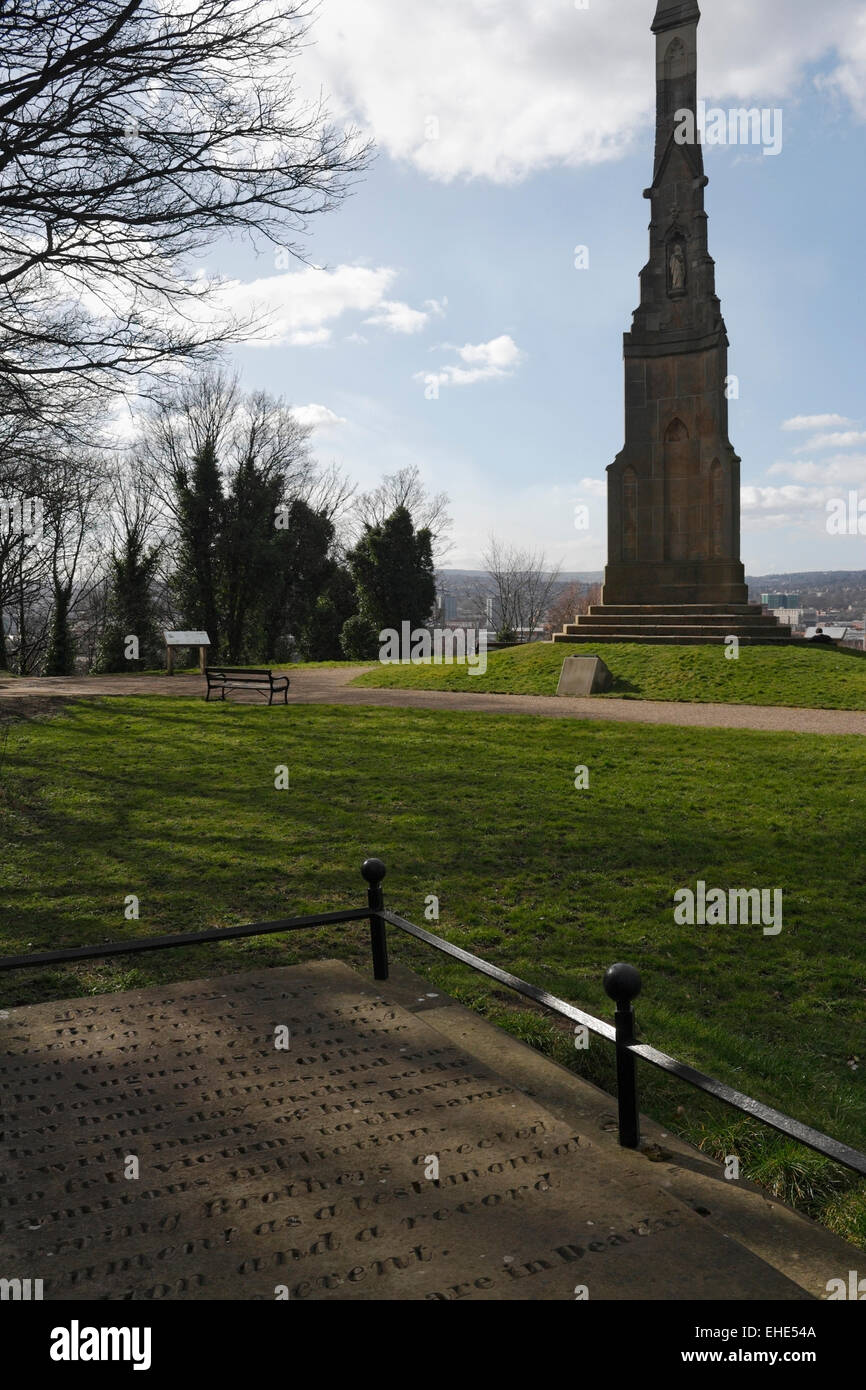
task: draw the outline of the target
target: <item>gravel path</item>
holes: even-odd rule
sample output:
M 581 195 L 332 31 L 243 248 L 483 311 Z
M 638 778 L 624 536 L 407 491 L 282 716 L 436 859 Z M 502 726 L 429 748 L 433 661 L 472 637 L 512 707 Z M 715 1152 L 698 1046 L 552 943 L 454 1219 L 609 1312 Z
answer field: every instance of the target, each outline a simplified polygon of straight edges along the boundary
M 567 719 L 590 719 L 623 723 L 650 723 L 682 727 L 727 728 L 804 733 L 866 735 L 866 711 L 800 709 L 738 705 L 571 698 L 436 691 L 351 688 L 348 684 L 365 666 L 303 670 L 291 675 L 289 704 L 320 703 L 535 715 Z M 123 676 L 0 679 L 0 711 L 40 714 L 71 698 L 124 695 L 201 696 L 204 683 L 199 675 Z M 261 697 L 251 694 L 230 698 L 251 703 L 264 703 Z

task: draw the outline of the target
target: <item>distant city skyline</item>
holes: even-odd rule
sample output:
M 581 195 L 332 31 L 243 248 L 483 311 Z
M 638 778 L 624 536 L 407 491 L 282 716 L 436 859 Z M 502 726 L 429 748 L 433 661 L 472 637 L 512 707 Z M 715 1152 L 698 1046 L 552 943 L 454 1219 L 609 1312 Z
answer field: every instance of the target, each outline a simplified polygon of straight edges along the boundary
M 418 464 L 430 490 L 450 493 L 454 523 L 448 565 L 479 569 L 488 534 L 538 550 L 569 571 L 599 572 L 606 562 L 606 469 L 623 443 L 622 338 L 638 300 L 638 275 L 648 256 L 648 206 L 640 195 L 651 179 L 654 88 L 653 0 L 620 0 L 615 11 L 596 0 L 585 9 L 527 1 L 446 0 L 433 11 L 382 0 L 322 0 L 298 77 L 300 90 L 316 96 L 321 86 L 338 120 L 358 123 L 377 140 L 378 157 L 344 207 L 313 222 L 304 245 L 310 265 L 238 244 L 217 246 L 202 269 L 225 279 L 224 300 L 236 309 L 266 304 L 272 314 L 271 339 L 232 351 L 244 386 L 283 394 L 314 427 L 314 449 L 324 464 L 336 459 L 363 489 L 406 464 Z M 866 3 L 862 0 L 766 0 L 758 7 L 704 0 L 700 37 L 700 94 L 709 106 L 780 110 L 783 140 L 771 156 L 759 145 L 707 144 L 709 238 L 740 397 L 731 400 L 730 439 L 742 458 L 743 560 L 750 576 L 866 567 L 866 536 L 828 534 L 826 503 L 855 491 L 866 501 L 866 405 L 863 398 L 862 239 L 866 153 Z M 588 507 L 589 530 L 575 529 L 574 508 Z

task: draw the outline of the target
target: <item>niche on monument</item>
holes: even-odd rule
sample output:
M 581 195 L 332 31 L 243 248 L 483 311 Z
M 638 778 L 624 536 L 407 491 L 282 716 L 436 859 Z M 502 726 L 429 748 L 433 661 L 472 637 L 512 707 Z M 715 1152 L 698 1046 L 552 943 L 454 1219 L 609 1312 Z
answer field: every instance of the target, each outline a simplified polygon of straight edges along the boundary
M 665 559 L 673 561 L 704 559 L 708 557 L 708 530 L 705 500 L 705 490 L 697 450 L 693 445 L 687 427 L 680 418 L 676 417 L 669 423 L 664 435 L 664 467 L 666 506 L 665 545 Z
M 687 67 L 688 67 L 685 45 L 678 37 L 670 42 L 664 57 L 664 109 L 662 114 L 671 116 L 679 109 L 687 105 L 688 92 L 686 88 Z
M 710 475 L 710 526 L 711 544 L 710 549 L 712 558 L 723 558 L 725 554 L 724 537 L 724 526 L 725 522 L 724 507 L 724 482 L 722 466 L 717 458 L 711 466 Z
M 667 283 L 667 292 L 669 297 L 674 298 L 686 296 L 688 288 L 688 279 L 686 245 L 685 236 L 680 232 L 675 230 L 668 238 L 666 249 Z
M 637 475 L 630 466 L 623 471 L 622 480 L 622 561 L 635 561 L 637 557 L 638 513 L 638 484 Z

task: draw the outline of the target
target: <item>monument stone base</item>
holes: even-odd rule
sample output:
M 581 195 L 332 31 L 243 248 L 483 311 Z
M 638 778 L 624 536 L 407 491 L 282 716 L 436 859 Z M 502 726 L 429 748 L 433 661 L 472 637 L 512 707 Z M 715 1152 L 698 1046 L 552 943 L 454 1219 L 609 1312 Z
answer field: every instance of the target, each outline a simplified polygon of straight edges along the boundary
M 747 605 L 749 596 L 742 562 L 733 560 L 696 560 L 652 563 L 643 561 L 607 564 L 602 595 L 602 605 L 673 605 L 680 606 L 703 605 Z

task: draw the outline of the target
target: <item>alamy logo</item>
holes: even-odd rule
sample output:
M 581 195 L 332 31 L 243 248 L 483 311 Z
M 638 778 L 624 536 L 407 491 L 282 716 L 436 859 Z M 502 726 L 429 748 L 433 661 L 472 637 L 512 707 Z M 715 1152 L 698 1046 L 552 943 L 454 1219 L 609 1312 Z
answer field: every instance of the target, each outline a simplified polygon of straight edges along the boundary
M 764 925 L 764 936 L 779 936 L 783 925 L 783 893 L 781 889 L 729 889 L 713 888 L 708 890 L 705 882 L 698 881 L 696 891 L 686 888 L 678 890 L 674 896 L 674 920 L 679 925 L 701 926 L 732 925 Z
M 782 151 L 783 133 L 783 113 L 781 109 L 733 108 L 726 111 L 721 108 L 707 108 L 705 100 L 698 100 L 696 111 L 686 108 L 678 109 L 675 114 L 674 138 L 677 144 L 736 145 L 761 145 L 765 156 L 778 154 Z
M 77 1320 L 72 1320 L 69 1327 L 55 1327 L 51 1333 L 50 1358 L 56 1361 L 125 1361 L 133 1363 L 133 1370 L 148 1370 L 151 1365 L 151 1342 L 152 1332 L 149 1327 L 105 1327 L 81 1326 Z
M 36 1279 L 0 1278 L 0 1301 L 38 1301 L 43 1299 L 43 1279 Z
M 857 1271 L 849 1271 L 847 1286 L 844 1279 L 840 1278 L 832 1279 L 826 1283 L 826 1288 L 829 1296 L 828 1301 L 846 1300 L 853 1301 L 866 1301 L 866 1278 L 860 1279 Z
M 29 537 L 37 542 L 43 539 L 44 504 L 42 498 L 32 498 L 14 497 L 12 498 L 0 498 L 0 534 L 15 534 Z
M 826 528 L 829 535 L 859 536 L 866 536 L 866 495 L 862 496 L 856 491 L 850 491 L 847 499 L 835 498 L 827 501 L 826 506 L 828 514 Z
M 479 630 L 476 637 L 474 630 L 456 629 L 412 629 L 410 621 L 403 621 L 400 633 L 395 629 L 384 629 L 379 634 L 380 649 L 379 660 L 382 664 L 413 664 L 450 662 L 470 666 L 470 675 L 485 674 L 487 667 L 487 631 Z

